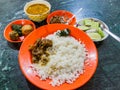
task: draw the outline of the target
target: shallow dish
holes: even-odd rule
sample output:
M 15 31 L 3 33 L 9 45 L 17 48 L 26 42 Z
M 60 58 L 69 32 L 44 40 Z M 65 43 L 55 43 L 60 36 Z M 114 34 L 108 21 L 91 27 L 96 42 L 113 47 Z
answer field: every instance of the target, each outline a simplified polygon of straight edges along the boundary
M 30 24 L 33 28 L 34 31 L 36 28 L 35 24 L 31 21 L 26 19 L 18 19 L 20 20 L 16 20 L 11 22 L 5 27 L 4 32 L 4 36 L 7 41 L 14 43 L 22 42 L 25 38 L 27 36 L 23 36 L 19 37 L 19 39 L 15 41 L 10 39 L 10 38 L 9 34 L 12 30 L 11 26 L 14 24 L 16 24 L 20 25 L 18 24 L 23 25 Z
M 95 46 L 93 42 L 84 32 L 79 30 L 79 29 L 74 27 L 70 25 L 60 24 L 48 24 L 50 25 L 46 25 L 39 28 L 31 33 L 30 34 L 28 37 L 27 36 L 21 46 L 19 53 L 19 62 L 20 68 L 25 77 L 34 85 L 40 88 L 47 90 L 49 89 L 50 90 L 72 90 L 82 86 L 83 85 L 92 77 L 96 70 L 98 62 L 98 54 Z M 28 51 L 30 45 L 34 44 L 35 41 L 39 38 L 46 37 L 46 36 L 55 32 L 59 29 L 60 30 L 67 28 L 70 29 L 71 33 L 70 35 L 74 37 L 74 38 L 78 40 L 80 39 L 85 45 L 85 47 L 88 51 L 88 56 L 87 61 L 89 62 L 85 63 L 85 72 L 81 75 L 80 76 L 76 81 L 71 84 L 69 84 L 65 83 L 60 86 L 56 86 L 54 87 L 49 84 L 50 80 L 47 80 L 49 79 L 42 81 L 37 75 L 36 77 L 36 72 L 34 72 L 31 66 L 32 62 L 31 57 L 31 53 L 30 55 L 29 49 Z M 86 64 L 90 63 L 89 64 L 89 65 Z
M 77 22 L 76 27 L 77 27 L 85 32 L 88 34 L 88 36 L 90 36 L 90 37 L 94 42 L 100 42 L 104 40 L 109 36 L 109 34 L 105 32 L 105 30 L 104 29 L 106 29 L 109 30 L 108 26 L 104 22 L 96 18 L 89 17 L 89 18 L 84 18 L 80 20 Z M 91 20 L 94 21 L 95 23 L 92 24 L 91 26 L 88 25 L 89 26 L 85 25 L 85 20 L 87 21 L 88 20 L 87 24 L 90 24 L 89 20 Z M 96 31 L 98 31 L 97 33 L 99 32 L 99 34 L 97 34 L 97 35 L 101 36 L 101 39 L 99 39 L 97 40 L 96 38 L 99 38 L 99 37 L 96 37 Z M 99 27 L 101 30 L 97 30 L 98 27 L 96 27 L 97 25 L 99 26 Z M 91 34 L 91 31 L 93 33 L 95 32 L 95 34 Z M 92 27 L 92 28 L 88 29 L 89 27 Z M 101 36 L 101 34 L 105 36 Z M 97 21 L 98 23 L 96 23 Z M 84 29 L 86 29 L 85 31 Z M 84 26 L 86 26 L 84 27 Z M 96 31 L 95 30 L 96 29 Z M 103 31 L 101 32 L 101 31 Z M 94 36 L 95 35 L 95 37 Z M 99 25 L 98 25 L 99 24 Z M 93 27 L 92 26 L 93 26 Z M 88 28 L 87 28 L 88 27 Z M 99 34 L 100 34 L 100 35 Z M 93 37 L 93 38 L 92 37 Z M 94 39 L 95 38 L 95 39 Z
M 63 17 L 65 21 L 65 22 L 70 19 L 73 15 L 71 12 L 64 10 L 58 10 L 54 11 L 48 15 L 47 19 L 47 23 L 50 24 L 51 24 L 51 19 L 56 16 Z M 72 20 L 69 20 L 71 21 L 67 23 L 70 25 L 75 25 L 76 21 L 76 20 L 75 16 Z M 59 24 L 60 24 L 60 23 L 59 22 Z

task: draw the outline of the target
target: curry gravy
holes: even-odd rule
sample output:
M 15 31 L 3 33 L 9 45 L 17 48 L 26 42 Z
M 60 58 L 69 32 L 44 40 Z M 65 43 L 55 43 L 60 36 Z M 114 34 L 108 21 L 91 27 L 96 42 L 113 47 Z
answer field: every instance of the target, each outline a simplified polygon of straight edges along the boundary
M 43 4 L 35 4 L 33 5 L 32 5 L 27 8 L 27 12 L 30 14 L 36 15 L 37 14 L 42 14 L 48 11 L 49 9 L 50 8 Z

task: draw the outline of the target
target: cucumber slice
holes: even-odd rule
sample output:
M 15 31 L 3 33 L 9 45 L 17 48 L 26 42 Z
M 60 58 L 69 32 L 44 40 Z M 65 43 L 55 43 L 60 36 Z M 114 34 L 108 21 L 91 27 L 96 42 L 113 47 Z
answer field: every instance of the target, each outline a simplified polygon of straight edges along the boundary
M 85 18 L 84 23 L 86 26 L 91 26 L 93 21 L 90 19 L 86 19 Z
M 97 28 L 99 29 L 97 30 L 99 34 L 100 34 L 102 38 L 105 36 L 103 30 L 101 28 Z
M 98 29 L 100 27 L 100 23 L 98 22 L 93 21 L 91 27 L 92 28 Z
M 90 29 L 85 32 L 87 33 L 97 33 L 97 30 L 95 29 Z
M 79 26 L 77 27 L 84 31 L 89 30 L 87 29 L 91 29 L 89 27 L 85 26 Z
M 102 39 L 100 34 L 96 33 L 87 33 L 87 34 L 92 40 L 96 40 L 97 41 Z

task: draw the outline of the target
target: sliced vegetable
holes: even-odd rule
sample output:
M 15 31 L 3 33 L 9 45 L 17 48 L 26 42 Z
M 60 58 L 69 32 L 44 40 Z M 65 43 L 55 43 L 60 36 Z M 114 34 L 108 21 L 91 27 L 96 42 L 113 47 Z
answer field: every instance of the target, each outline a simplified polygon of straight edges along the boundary
M 88 36 L 93 40 L 101 40 L 102 39 L 100 35 L 101 34 L 95 33 L 87 33 Z
M 105 35 L 103 31 L 103 28 L 101 26 L 102 24 L 98 21 L 91 18 L 86 18 L 88 19 L 84 19 L 79 22 L 78 23 L 76 27 L 77 27 L 87 33 L 91 38 L 92 40 L 93 38 L 93 42 L 95 40 L 99 40 L 105 37 Z
M 92 20 L 90 19 L 86 19 L 85 18 L 84 23 L 86 26 L 91 26 L 92 22 Z
M 90 29 L 90 27 L 84 26 L 78 26 L 79 29 L 80 27 L 80 29 L 85 31 L 89 29 Z
M 102 38 L 105 36 L 103 30 L 100 28 L 97 29 L 97 30 L 99 34 L 100 34 Z
M 99 22 L 95 22 L 93 21 L 91 25 L 91 29 L 92 28 L 98 29 L 100 27 L 100 23 Z
M 97 30 L 95 29 L 89 29 L 91 30 L 87 30 L 86 33 L 97 33 Z

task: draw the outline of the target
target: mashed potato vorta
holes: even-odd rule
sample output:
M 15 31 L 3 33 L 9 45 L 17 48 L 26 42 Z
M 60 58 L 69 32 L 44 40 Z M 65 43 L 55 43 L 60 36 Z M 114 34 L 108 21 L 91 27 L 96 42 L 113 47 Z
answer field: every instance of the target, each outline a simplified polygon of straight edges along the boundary
M 84 67 L 84 62 L 86 58 L 86 50 L 83 43 L 82 45 L 81 42 L 77 41 L 76 39 L 71 36 L 64 37 L 60 37 L 55 33 L 50 35 L 49 35 L 45 38 L 48 39 L 52 40 L 53 44 L 53 46 L 51 50 L 51 52 L 49 56 L 50 61 L 48 62 L 46 66 L 41 66 L 38 64 L 34 63 L 33 66 L 33 67 L 37 72 L 40 77 L 41 80 L 51 79 L 50 85 L 51 84 L 53 86 L 59 86 L 64 83 L 65 83 L 65 82 L 70 84 L 74 82 L 80 75 L 81 74 L 83 74 L 84 70 L 83 71 Z

